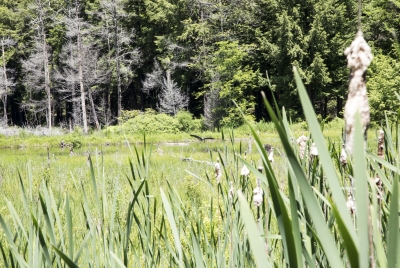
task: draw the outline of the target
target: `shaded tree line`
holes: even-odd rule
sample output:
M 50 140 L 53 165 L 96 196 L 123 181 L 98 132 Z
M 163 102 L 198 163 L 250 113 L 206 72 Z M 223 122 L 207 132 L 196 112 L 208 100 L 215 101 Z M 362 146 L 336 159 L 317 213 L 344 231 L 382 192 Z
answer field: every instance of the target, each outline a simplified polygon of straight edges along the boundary
M 270 99 L 273 93 L 279 106 L 284 106 L 292 118 L 302 118 L 292 73 L 292 66 L 297 66 L 316 111 L 323 118 L 341 116 L 346 94 L 349 73 L 343 53 L 357 31 L 357 2 L 348 0 L 240 0 L 37 0 L 3 0 L 0 9 L 0 69 L 1 125 L 39 125 L 72 127 L 79 126 L 87 133 L 90 127 L 99 129 L 103 126 L 118 123 L 122 110 L 143 110 L 150 108 L 173 115 L 185 108 L 197 117 L 202 117 L 206 126 L 213 128 L 219 125 L 241 125 L 237 106 L 251 119 L 268 120 L 259 92 L 265 90 Z M 378 61 L 373 64 L 369 80 L 372 106 L 373 118 L 378 121 L 382 119 L 378 111 L 399 109 L 394 92 L 400 83 L 397 78 L 399 52 L 396 38 L 400 28 L 397 3 L 380 0 L 363 1 L 362 24 L 366 39 L 370 44 Z

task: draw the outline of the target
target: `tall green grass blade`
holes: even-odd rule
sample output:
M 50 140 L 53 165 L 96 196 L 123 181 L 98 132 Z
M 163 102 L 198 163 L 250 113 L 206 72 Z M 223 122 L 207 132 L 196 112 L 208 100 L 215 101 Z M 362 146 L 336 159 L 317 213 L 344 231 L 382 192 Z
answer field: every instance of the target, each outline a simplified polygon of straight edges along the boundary
M 74 262 L 66 255 L 63 252 L 53 245 L 53 248 L 56 252 L 70 268 L 79 268 L 79 266 Z
M 28 235 L 23 224 L 22 223 L 21 219 L 18 215 L 18 214 L 15 209 L 11 202 L 6 198 L 5 197 L 6 203 L 8 208 L 15 226 L 17 226 L 21 229 L 22 233 L 26 240 L 28 240 Z
M 302 249 L 301 242 L 300 225 L 298 215 L 298 209 L 297 205 L 298 203 L 297 198 L 295 192 L 295 188 L 297 191 L 297 185 L 296 180 L 292 179 L 291 175 L 288 181 L 289 183 L 289 195 L 292 223 L 293 234 L 294 240 L 295 252 L 290 252 L 290 254 L 292 254 L 296 253 L 297 263 L 299 267 L 301 267 L 303 262 Z
M 348 230 L 342 230 L 349 234 L 351 239 L 350 243 L 356 244 L 357 239 L 357 235 L 353 226 L 350 215 L 347 209 L 345 197 L 341 188 L 337 174 L 325 142 L 325 140 L 321 130 L 311 102 L 306 91 L 296 68 L 294 68 L 295 79 L 303 109 L 306 119 L 314 141 L 318 149 L 319 157 L 332 193 L 333 199 L 337 206 L 338 210 L 338 215 L 335 217 L 342 217 L 343 227 Z M 358 254 L 358 252 L 354 252 L 351 254 Z M 358 246 L 356 246 L 357 250 Z
M 90 153 L 88 157 L 90 166 L 90 171 L 92 182 L 94 195 L 95 197 L 96 204 L 99 204 L 96 206 L 99 210 L 101 202 L 100 201 L 97 188 L 97 184 L 95 175 L 94 170 L 92 159 Z
M 258 267 L 272 267 L 265 252 L 265 246 L 261 238 L 257 225 L 249 208 L 249 206 L 244 196 L 241 191 L 238 191 L 238 197 L 240 208 L 241 215 L 240 213 L 241 218 L 245 225 L 247 233 L 248 233 L 250 246 L 254 256 L 255 261 Z
M 56 204 L 56 202 L 53 193 L 51 189 L 49 189 L 49 193 L 51 206 L 54 213 L 55 219 L 57 226 L 59 236 L 63 251 L 66 251 L 65 243 L 65 239 L 63 231 L 62 222 L 58 211 L 59 209 Z
M 399 177 L 397 173 L 393 182 L 393 186 L 391 198 L 390 203 L 390 212 L 388 224 L 387 243 L 387 255 L 388 267 L 395 267 L 400 264 L 395 262 L 397 262 L 399 242 L 399 181 Z
M 2 216 L 0 214 L 0 223 L 6 236 L 8 242 L 11 247 L 11 249 L 12 255 L 10 254 L 10 258 L 12 262 L 14 256 L 18 263 L 21 267 L 29 267 L 28 265 L 21 254 L 19 252 L 18 248 L 15 243 L 12 235 L 9 229 Z M 12 267 L 15 267 L 15 265 L 11 263 Z
M 359 258 L 359 267 L 368 267 L 369 261 L 369 239 L 368 224 L 369 220 L 368 213 L 369 207 L 368 186 L 367 184 L 368 176 L 366 172 L 364 137 L 361 124 L 360 114 L 358 112 L 356 115 L 354 135 L 354 147 L 353 151 L 354 159 L 354 163 L 353 167 L 354 171 L 356 208 L 356 216 L 358 240 Z M 349 259 L 354 258 L 354 255 L 348 255 Z
M 369 157 L 370 152 L 367 152 L 367 157 L 370 158 L 371 161 L 369 162 L 372 166 L 375 171 L 376 171 L 379 176 L 379 177 L 382 181 L 383 184 L 386 189 L 390 192 L 392 191 L 392 185 L 389 181 L 386 175 L 377 164 L 376 162 L 371 159 L 373 159 L 376 157 Z M 381 159 L 380 157 L 379 159 Z
M 165 211 L 167 215 L 167 218 L 170 224 L 173 235 L 176 248 L 177 252 L 178 250 L 179 261 L 178 265 L 183 268 L 183 263 L 182 246 L 180 240 L 179 234 L 172 211 L 171 207 L 165 194 L 161 187 L 160 189 L 161 195 L 164 206 Z
M 31 216 L 33 224 L 38 232 L 39 240 L 41 247 L 42 247 L 46 262 L 48 267 L 52 267 L 52 263 L 46 241 L 41 229 L 36 218 L 32 212 L 31 215 Z
M 378 203 L 378 198 L 377 187 L 374 181 L 373 180 L 369 180 L 370 187 L 372 190 L 372 194 L 371 199 L 373 204 L 370 211 L 371 215 L 371 220 L 373 235 L 373 241 L 376 254 L 377 258 L 377 263 L 379 267 L 387 267 L 387 258 L 385 250 L 383 244 L 382 236 L 380 228 L 380 226 L 382 223 L 379 218 L 379 213 L 380 207 Z
M 318 201 L 314 195 L 309 183 L 300 164 L 297 159 L 297 158 L 292 149 L 290 141 L 288 140 L 284 129 L 280 125 L 270 105 L 264 96 L 263 96 L 266 107 L 275 125 L 291 166 L 298 182 L 304 201 L 305 205 L 310 213 L 319 240 L 324 242 L 320 244 L 325 253 L 329 262 L 332 267 L 344 267 L 340 260 L 340 256 L 334 240 L 328 227 L 327 226 Z
M 26 192 L 23 181 L 22 177 L 19 170 L 17 170 L 18 174 L 19 181 L 21 188 L 22 197 L 25 213 L 28 214 L 29 212 L 29 206 L 27 197 Z M 32 193 L 30 190 L 30 195 L 32 195 Z M 31 199 L 29 200 L 32 200 L 32 196 Z
M 0 240 L 0 249 L 2 256 L 3 260 L 3 264 L 4 264 L 6 268 L 10 267 L 8 261 L 7 262 L 7 257 L 5 251 L 3 247 L 3 244 Z
M 295 239 L 300 239 L 300 237 L 295 237 L 293 231 L 293 227 L 281 193 L 278 184 L 274 175 L 271 169 L 269 159 L 266 165 L 264 162 L 264 166 L 269 165 L 269 168 L 266 168 L 266 175 L 273 204 L 274 209 L 278 223 L 278 227 L 283 238 L 282 241 L 284 248 L 285 258 L 288 263 L 292 267 L 297 267 L 301 264 L 296 261 L 301 258 L 296 254 L 301 254 L 301 250 L 299 253 L 296 248 Z M 239 156 L 238 155 L 239 160 L 248 167 L 249 170 L 254 173 L 256 177 L 262 179 L 260 180 L 265 180 L 264 176 L 252 166 Z M 250 127 L 253 133 L 257 146 L 258 150 L 264 150 L 259 139 L 252 128 Z
M 123 262 L 119 259 L 117 255 L 112 252 L 110 252 L 110 254 L 115 260 L 119 266 L 119 267 L 126 268 L 126 267 Z
M 306 262 L 310 268 L 316 268 L 315 264 L 315 260 L 312 259 L 304 244 L 303 245 L 303 255 Z
M 77 263 L 80 257 L 83 252 L 83 251 L 87 249 L 87 244 L 90 237 L 90 232 L 88 232 L 85 237 L 81 244 L 80 248 L 79 249 L 75 255 L 74 262 Z
M 71 209 L 69 203 L 69 196 L 67 193 L 65 204 L 65 211 L 67 227 L 68 239 L 68 245 L 69 258 L 72 259 L 74 258 L 74 242 L 73 231 L 72 233 L 73 228 L 72 221 L 73 223 Z
M 55 245 L 56 241 L 54 230 L 55 230 L 54 225 L 54 221 L 52 216 L 52 212 L 50 207 L 47 206 L 50 205 L 50 200 L 48 194 L 48 193 L 45 188 L 47 187 L 43 184 L 42 183 L 43 190 L 44 195 L 45 193 L 45 199 L 47 200 L 44 200 L 42 195 L 40 194 L 39 193 L 39 198 L 42 209 L 45 219 L 47 227 L 46 229 L 48 230 L 47 232 L 49 236 L 50 240 L 51 243 Z
M 133 191 L 134 196 L 132 200 L 129 204 L 126 220 L 127 221 L 126 228 L 126 232 L 124 238 L 124 265 L 127 266 L 128 264 L 128 252 L 129 246 L 130 236 L 132 225 L 132 218 L 134 214 L 133 212 L 133 208 L 138 199 L 140 193 L 144 186 L 146 181 L 144 180 L 143 180 L 137 190 L 138 191 Z

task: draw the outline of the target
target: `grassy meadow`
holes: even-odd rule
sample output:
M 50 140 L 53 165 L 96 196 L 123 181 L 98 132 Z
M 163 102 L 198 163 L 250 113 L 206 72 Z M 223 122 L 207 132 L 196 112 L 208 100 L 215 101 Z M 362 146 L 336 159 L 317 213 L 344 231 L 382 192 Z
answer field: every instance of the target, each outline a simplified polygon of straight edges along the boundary
M 25 133 L 1 138 L 0 179 L 2 197 L 0 201 L 0 261 L 2 267 L 302 267 L 396 267 L 400 263 L 399 202 L 399 127 L 387 121 L 383 129 L 385 135 L 378 139 L 378 130 L 370 129 L 365 144 L 359 117 L 355 120 L 355 134 L 353 156 L 344 157 L 342 136 L 343 120 L 337 119 L 325 124 L 318 121 L 297 73 L 295 74 L 306 122 L 288 123 L 284 109 L 274 111 L 266 101 L 265 105 L 272 119 L 271 123 L 250 123 L 237 129 L 218 132 L 201 133 L 202 137 L 210 136 L 215 139 L 200 142 L 187 133 L 167 134 L 116 133 L 104 131 L 85 136 L 76 131 L 60 136 L 39 137 Z M 273 162 L 265 148 L 266 143 L 275 148 Z M 296 139 L 303 135 L 309 138 L 301 149 Z
M 201 133 L 215 138 L 202 143 L 187 134 L 163 136 L 106 136 L 102 133 L 95 133 L 90 136 L 83 136 L 72 133 L 64 136 L 39 138 L 26 136 L 3 138 L 1 143 L 9 145 L 1 150 L 0 169 L 2 196 L 0 200 L 0 210 L 2 267 L 183 267 L 254 267 L 264 260 L 279 267 L 291 264 L 290 253 L 284 249 L 289 247 L 282 235 L 285 229 L 280 208 L 277 204 L 293 209 L 292 199 L 294 194 L 290 180 L 294 170 L 288 161 L 288 154 L 272 122 L 247 125 L 235 130 L 226 130 L 219 133 Z M 337 232 L 330 203 L 331 189 L 326 184 L 321 163 L 314 158 L 308 157 L 304 159 L 298 159 L 315 194 L 319 206 L 333 234 Z M 298 220 L 301 228 L 304 260 L 310 267 L 331 267 L 315 233 L 309 213 L 303 204 L 299 209 L 303 214 Z M 328 146 L 332 159 L 339 159 L 343 121 L 338 119 L 323 126 L 323 137 Z M 294 151 L 298 150 L 295 140 L 302 135 L 311 135 L 304 123 L 289 124 L 286 120 L 288 140 Z M 257 186 L 257 178 L 261 178 L 260 186 L 264 192 L 262 204 L 258 207 L 253 205 L 253 191 Z M 71 153 L 69 148 L 59 148 L 60 141 L 73 143 L 78 138 L 81 146 Z M 267 162 L 263 143 L 274 146 L 274 162 Z M 368 147 L 376 149 L 376 133 L 370 129 Z M 215 164 L 221 162 L 222 178 L 218 184 L 215 177 Z M 343 176 L 339 182 L 347 193 L 351 183 Z M 343 263 L 349 262 L 347 253 L 343 250 L 340 254 Z M 251 170 L 249 175 L 240 175 L 245 165 Z M 337 174 L 351 172 L 337 165 Z M 295 221 L 292 212 L 287 212 L 287 221 Z M 259 166 L 267 170 L 266 174 L 256 173 Z M 275 192 L 269 188 L 270 184 L 275 184 Z M 249 150 L 249 139 L 253 150 L 245 155 Z M 254 219 L 248 223 L 247 218 Z

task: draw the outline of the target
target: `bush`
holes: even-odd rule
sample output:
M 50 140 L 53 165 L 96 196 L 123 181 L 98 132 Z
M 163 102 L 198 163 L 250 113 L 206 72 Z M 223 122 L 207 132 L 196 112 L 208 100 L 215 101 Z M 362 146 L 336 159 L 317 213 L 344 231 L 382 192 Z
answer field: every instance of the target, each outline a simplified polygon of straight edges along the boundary
M 187 132 L 192 131 L 196 129 L 195 123 L 193 120 L 193 115 L 189 112 L 181 110 L 175 116 L 175 118 L 178 122 L 180 131 Z
M 120 122 L 123 123 L 129 120 L 130 119 L 134 118 L 142 113 L 141 112 L 140 110 L 122 110 L 121 113 Z
M 129 119 L 126 123 L 122 125 L 123 132 L 128 133 L 176 133 L 179 131 L 179 125 L 178 120 L 166 114 L 149 114 L 145 113 L 137 116 L 133 119 Z

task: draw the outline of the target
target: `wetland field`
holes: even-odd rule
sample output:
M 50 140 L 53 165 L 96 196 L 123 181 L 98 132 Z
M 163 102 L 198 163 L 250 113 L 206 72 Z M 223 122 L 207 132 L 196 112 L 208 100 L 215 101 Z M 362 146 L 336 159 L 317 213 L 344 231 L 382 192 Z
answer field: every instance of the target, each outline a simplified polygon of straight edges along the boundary
M 306 207 L 308 199 L 302 197 L 301 178 L 294 180 L 301 172 L 307 181 L 317 206 L 312 207 L 325 219 L 327 228 L 335 233 L 343 227 L 332 224 L 334 219 L 331 201 L 333 190 L 327 183 L 322 160 L 311 155 L 312 140 L 307 140 L 305 157 L 294 157 L 304 171 L 294 173 L 293 155 L 299 152 L 298 138 L 302 135 L 309 138 L 317 136 L 301 126 L 284 121 L 285 129 L 262 131 L 253 126 L 253 134 L 250 128 L 209 134 L 215 139 L 202 142 L 184 135 L 168 140 L 157 140 L 155 136 L 125 137 L 118 142 L 87 143 L 94 138 L 82 136 L 82 140 L 76 148 L 71 149 L 79 137 L 60 136 L 33 146 L 12 146 L 0 149 L 0 182 L 1 266 L 8 267 L 242 267 L 253 267 L 264 262 L 284 266 L 291 262 L 289 252 L 298 250 L 289 245 L 287 240 L 301 233 L 304 261 L 310 264 L 316 262 L 323 267 L 330 267 L 333 261 L 326 258 L 324 247 L 320 243 L 313 222 L 317 220 Z M 327 145 L 326 149 L 338 175 L 339 182 L 344 193 L 350 193 L 351 162 L 346 166 L 340 165 L 341 137 L 340 121 L 325 125 L 321 135 Z M 377 134 L 370 130 L 368 146 L 373 151 L 377 144 Z M 29 138 L 13 137 L 15 144 L 30 143 Z M 264 144 L 273 146 L 273 162 L 269 157 Z M 344 262 L 350 261 L 345 250 L 337 253 Z M 294 200 L 298 202 L 298 217 L 293 217 L 291 210 L 296 207 Z M 390 171 L 385 178 L 385 182 L 394 181 Z M 286 131 L 286 140 L 278 136 L 279 131 Z M 294 228 L 288 238 L 289 226 L 297 226 L 301 229 Z M 390 192 L 381 192 L 387 201 Z M 68 146 L 60 147 L 67 140 Z M 293 193 L 293 188 L 301 187 Z

